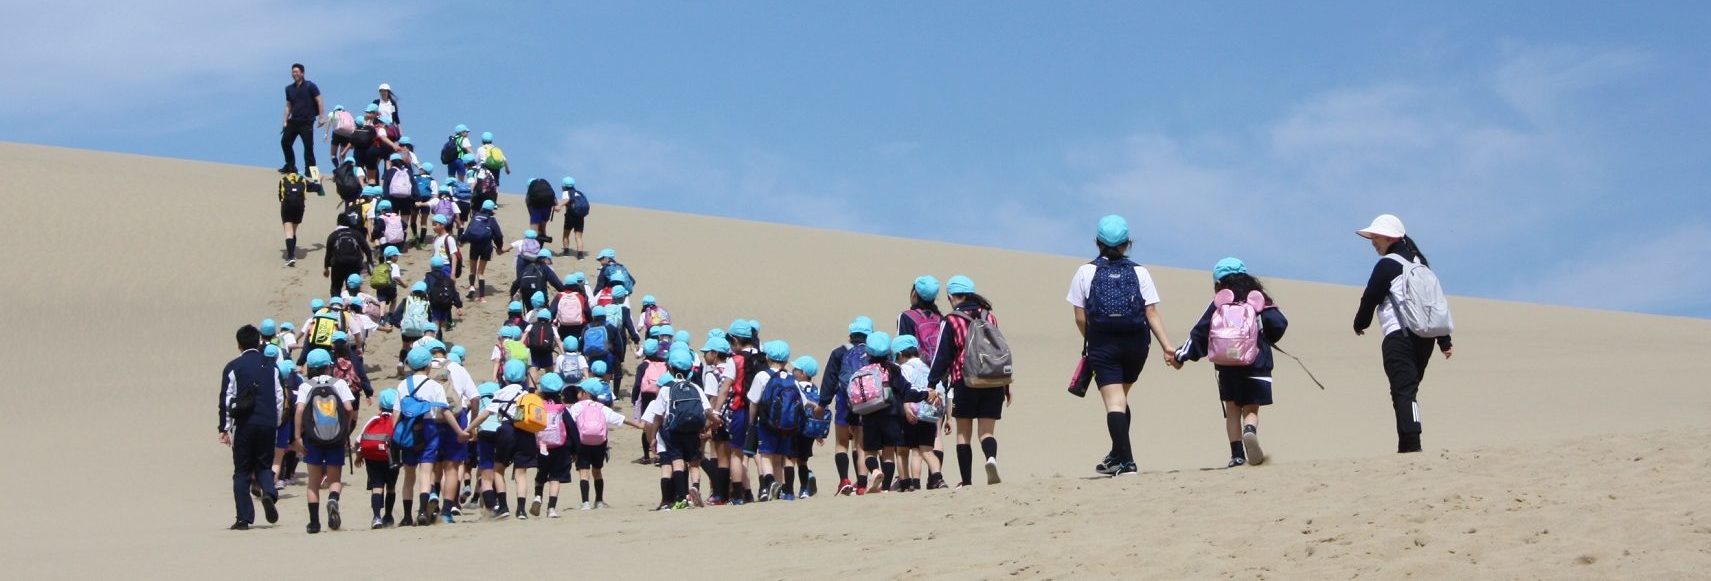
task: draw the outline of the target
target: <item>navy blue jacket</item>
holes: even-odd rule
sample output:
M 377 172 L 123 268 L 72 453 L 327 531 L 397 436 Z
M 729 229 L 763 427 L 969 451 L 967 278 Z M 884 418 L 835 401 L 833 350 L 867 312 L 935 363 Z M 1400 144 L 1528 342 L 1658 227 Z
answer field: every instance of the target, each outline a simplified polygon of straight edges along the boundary
M 230 403 L 236 398 L 239 386 L 254 386 L 255 404 L 253 411 L 243 422 L 243 426 L 263 427 L 274 430 L 279 424 L 281 402 L 283 398 L 283 390 L 277 373 L 276 360 L 268 357 L 254 348 L 243 352 L 225 366 L 221 376 L 221 386 L 218 403 L 219 430 L 223 432 L 232 431 L 241 426 L 235 426 L 229 412 Z
M 1272 305 L 1260 313 L 1261 329 L 1259 340 L 1259 351 L 1253 364 L 1246 366 L 1234 366 L 1216 365 L 1221 380 L 1225 377 L 1269 377 L 1274 367 L 1272 346 L 1283 338 L 1289 322 L 1280 309 Z M 1216 308 L 1210 304 L 1190 333 L 1188 340 L 1177 349 L 1176 356 L 1180 361 L 1196 361 L 1206 356 L 1209 348 L 1209 335 L 1212 316 Z

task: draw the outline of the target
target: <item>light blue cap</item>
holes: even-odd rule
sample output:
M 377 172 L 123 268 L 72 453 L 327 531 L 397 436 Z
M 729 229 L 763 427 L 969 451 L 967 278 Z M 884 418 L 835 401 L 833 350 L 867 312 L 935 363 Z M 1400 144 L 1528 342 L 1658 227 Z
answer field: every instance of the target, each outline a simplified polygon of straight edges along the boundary
M 474 155 L 470 153 L 466 153 L 461 156 L 460 159 L 461 162 L 466 165 L 472 165 L 476 163 L 476 159 Z
M 350 288 L 357 288 L 361 286 L 362 282 L 362 278 L 360 274 L 354 273 L 347 277 L 346 281 L 346 286 Z
M 383 189 L 378 186 L 364 186 L 362 192 L 363 196 L 376 197 L 383 193 Z
M 293 331 L 295 327 L 293 323 L 286 321 L 279 324 L 279 329 L 283 331 Z
M 461 134 L 469 132 L 469 128 L 464 124 L 459 124 L 454 127 L 454 134 Z
M 426 173 L 430 173 L 434 171 L 436 167 L 434 163 L 430 162 L 422 162 L 421 167 L 422 171 Z
M 527 364 L 521 360 L 513 359 L 504 362 L 502 376 L 505 381 L 512 383 L 518 383 L 523 381 L 527 375 Z
M 629 296 L 630 292 L 627 286 L 620 284 L 612 287 L 612 295 L 614 299 L 623 299 Z
M 538 233 L 532 229 L 528 229 L 530 230 L 525 230 L 524 235 L 525 239 L 535 239 L 538 237 Z
M 364 110 L 365 113 L 377 113 L 379 110 L 378 105 L 371 103 L 366 106 Z
M 453 345 L 448 353 L 448 357 L 457 363 L 462 364 L 467 352 L 464 346 L 460 345 Z
M 525 309 L 520 301 L 511 301 L 508 306 L 508 312 L 512 313 L 516 313 L 520 314 Z
M 580 271 L 571 274 L 568 280 L 568 284 L 582 284 L 586 282 L 586 274 Z
M 573 352 L 578 350 L 580 346 L 578 338 L 574 336 L 565 336 L 562 341 L 563 349 L 568 352 Z
M 349 337 L 348 334 L 343 331 L 335 331 L 331 337 L 332 342 L 335 343 L 348 341 Z
M 703 351 L 708 351 L 726 355 L 730 355 L 732 351 L 729 341 L 721 336 L 716 337 L 709 337 L 704 343 L 701 349 Z
M 913 283 L 912 287 L 915 293 L 920 300 L 931 301 L 935 300 L 940 289 L 940 283 L 937 278 L 930 275 L 923 275 L 916 278 Z
M 482 396 L 493 396 L 501 387 L 498 383 L 490 381 L 479 384 L 478 387 L 478 394 Z
M 378 211 L 385 212 L 392 210 L 392 203 L 388 200 L 381 200 L 376 206 Z
M 387 246 L 383 253 L 383 258 L 392 258 L 400 256 L 400 251 L 394 246 Z
M 295 363 L 288 359 L 279 361 L 276 364 L 276 368 L 280 376 L 289 376 L 295 372 Z
M 643 342 L 642 351 L 645 356 L 652 356 L 658 353 L 660 345 L 658 340 L 649 338 Z
M 338 307 L 342 308 L 345 303 L 344 299 L 341 297 L 333 297 L 328 300 L 328 307 Z
M 961 275 L 957 275 L 950 278 L 946 286 L 949 294 L 956 295 L 971 294 L 976 292 L 975 282 L 968 277 Z
M 449 218 L 445 215 L 437 214 L 432 217 L 433 223 L 442 226 L 447 226 L 449 223 Z
M 396 389 L 392 388 L 387 388 L 380 391 L 377 395 L 377 401 L 378 407 L 382 410 L 390 411 L 396 406 L 398 399 L 398 394 Z
M 520 339 L 522 335 L 521 328 L 515 325 L 506 325 L 501 329 L 501 333 L 504 338 L 513 339 Z
M 389 161 L 403 161 L 403 155 L 396 153 L 394 153 L 389 156 Z
M 428 350 L 419 346 L 411 348 L 406 357 L 406 364 L 413 370 L 420 370 L 426 368 L 430 363 L 432 359 L 432 353 Z
M 645 306 L 651 306 L 656 305 L 656 299 L 654 295 L 649 294 L 642 297 L 642 304 Z
M 597 376 L 602 376 L 606 375 L 608 368 L 606 361 L 602 360 L 594 361 L 590 366 L 591 373 Z
M 330 353 L 323 349 L 316 348 L 308 353 L 306 359 L 306 366 L 312 369 L 333 366 L 333 360 Z
M 280 354 L 279 348 L 275 345 L 271 344 L 266 344 L 262 350 L 263 355 L 270 358 L 277 358 Z
M 1237 258 L 1233 257 L 1227 257 L 1218 261 L 1213 268 L 1212 273 L 1215 282 L 1220 281 L 1226 277 L 1235 274 L 1247 274 L 1247 270 L 1244 262 Z
M 490 212 L 495 211 L 497 207 L 494 201 L 490 200 L 484 200 L 481 207 L 481 210 Z
M 447 347 L 441 340 L 429 338 L 419 341 L 416 346 L 422 347 L 430 351 L 430 353 L 437 352 L 443 353 L 447 351 Z
M 1129 242 L 1129 229 L 1126 219 L 1117 215 L 1106 215 L 1099 220 L 1097 237 L 1098 241 L 1106 246 L 1113 247 Z
M 542 248 L 536 252 L 536 258 L 539 260 L 548 260 L 552 259 L 553 255 L 552 251 L 546 248 Z
M 694 357 L 688 349 L 681 350 L 673 349 L 669 355 L 668 360 L 668 366 L 673 370 L 682 372 L 690 370 L 693 366 L 694 362 Z
M 545 306 L 547 302 L 547 298 L 543 291 L 536 291 L 530 296 L 531 308 L 541 308 Z
M 493 134 L 490 132 L 485 132 L 481 135 L 481 139 L 483 143 L 491 143 L 493 140 Z
M 411 286 L 411 293 L 426 293 L 428 289 L 428 284 L 424 281 L 418 281 Z
M 263 336 L 273 336 L 277 334 L 277 324 L 272 318 L 262 320 L 259 330 Z
M 547 373 L 542 375 L 539 381 L 540 390 L 546 393 L 557 393 L 561 392 L 564 386 L 564 381 L 557 373 Z
M 344 158 L 344 163 L 354 163 L 355 161 L 354 155 L 348 153 Z
M 310 301 L 309 306 L 312 312 L 321 310 L 321 309 L 326 307 L 326 301 L 319 298 L 315 298 Z
M 413 145 L 411 140 L 409 136 L 402 136 L 397 143 L 401 146 L 406 146 Z
M 649 336 L 657 337 L 662 336 L 674 336 L 676 332 L 675 328 L 670 325 L 659 325 L 650 329 Z
M 430 263 L 433 268 L 439 268 L 443 267 L 447 265 L 447 260 L 442 256 L 437 255 L 432 257 Z
M 610 394 L 609 393 L 604 383 L 599 378 L 589 377 L 581 381 L 578 385 L 579 389 L 589 394 L 591 398 L 598 399 L 602 399 Z
M 889 356 L 892 351 L 892 346 L 890 336 L 883 332 L 877 332 L 869 334 L 864 345 L 865 349 L 869 356 L 874 357 L 882 357 Z
M 765 356 L 769 361 L 780 362 L 784 362 L 789 360 L 791 353 L 790 347 L 787 342 L 780 340 L 774 340 L 766 342 L 762 347 L 762 350 Z
M 616 254 L 614 249 L 610 248 L 604 248 L 597 254 L 597 259 L 615 259 Z
M 548 320 L 552 318 L 553 314 L 551 310 L 544 308 L 540 308 L 542 309 L 537 310 L 534 317 L 538 320 Z
M 691 333 L 686 330 L 677 330 L 672 337 L 674 342 L 687 345 L 691 338 Z
M 561 181 L 561 186 L 565 188 L 569 188 L 574 186 L 576 182 L 575 178 L 566 176 Z
M 873 322 L 870 317 L 864 315 L 856 317 L 848 327 L 849 334 L 868 334 L 874 332 Z
M 817 374 L 819 369 L 817 360 L 811 356 L 804 355 L 796 359 L 792 364 L 793 367 L 807 376 L 812 377 Z
M 737 319 L 732 322 L 727 331 L 730 336 L 742 339 L 753 339 L 755 335 L 755 331 L 747 320 Z
M 900 353 L 912 349 L 919 350 L 919 343 L 917 338 L 912 335 L 900 335 L 891 341 L 891 351 L 895 353 Z

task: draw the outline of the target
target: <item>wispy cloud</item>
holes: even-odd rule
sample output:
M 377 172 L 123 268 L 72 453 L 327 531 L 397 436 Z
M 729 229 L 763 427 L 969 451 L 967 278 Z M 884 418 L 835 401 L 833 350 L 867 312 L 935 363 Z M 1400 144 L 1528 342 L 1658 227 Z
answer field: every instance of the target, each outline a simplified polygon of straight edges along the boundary
M 1609 236 L 1594 242 L 1586 253 L 1546 262 L 1546 267 L 1513 284 L 1505 293 L 1517 299 L 1608 309 L 1711 314 L 1711 271 L 1686 256 L 1703 255 L 1704 249 L 1711 248 L 1711 223 L 1698 222 L 1636 235 Z

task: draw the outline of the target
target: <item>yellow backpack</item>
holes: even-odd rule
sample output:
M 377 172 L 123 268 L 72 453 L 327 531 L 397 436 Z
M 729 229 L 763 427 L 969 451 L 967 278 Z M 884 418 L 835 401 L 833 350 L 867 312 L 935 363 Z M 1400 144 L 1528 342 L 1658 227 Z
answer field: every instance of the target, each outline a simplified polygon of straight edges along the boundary
M 544 400 L 538 395 L 534 393 L 526 393 L 518 401 L 517 406 L 519 419 L 514 422 L 514 428 L 531 433 L 536 433 L 546 428 L 548 419 Z
M 531 360 L 531 352 L 527 346 L 521 341 L 506 339 L 503 343 L 503 348 L 507 358 L 528 362 Z
M 331 347 L 333 343 L 333 335 L 340 330 L 340 321 L 337 315 L 330 313 L 318 314 L 312 319 L 308 344 L 320 347 Z
M 487 155 L 484 162 L 484 166 L 490 170 L 497 171 L 504 168 L 507 162 L 505 155 L 498 145 L 494 145 L 489 146 Z

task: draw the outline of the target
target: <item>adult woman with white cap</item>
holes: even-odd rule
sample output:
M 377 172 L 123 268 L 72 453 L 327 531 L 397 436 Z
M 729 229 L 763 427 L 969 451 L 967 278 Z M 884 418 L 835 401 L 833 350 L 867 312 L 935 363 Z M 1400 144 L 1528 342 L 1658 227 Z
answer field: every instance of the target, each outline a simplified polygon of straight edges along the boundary
M 1067 301 L 1073 306 L 1075 323 L 1084 337 L 1086 356 L 1106 411 L 1107 428 L 1111 439 L 1110 452 L 1094 467 L 1097 473 L 1115 476 L 1138 474 L 1130 440 L 1131 418 L 1128 395 L 1144 367 L 1152 338 L 1157 337 L 1166 363 L 1176 367 L 1175 348 L 1168 337 L 1156 306 L 1160 300 L 1154 283 L 1147 269 L 1129 260 L 1126 255 L 1131 243 L 1127 221 L 1118 215 L 1107 215 L 1099 220 L 1095 241 L 1100 255 L 1093 261 L 1079 267 L 1071 281 Z
M 1405 274 L 1405 265 L 1429 266 L 1428 260 L 1409 236 L 1401 220 L 1393 215 L 1379 215 L 1368 227 L 1355 232 L 1368 240 L 1381 258 L 1374 267 L 1361 299 L 1353 324 L 1354 333 L 1361 336 L 1371 324 L 1376 309 L 1384 336 L 1382 347 L 1383 364 L 1388 380 L 1396 421 L 1399 453 L 1421 452 L 1421 426 L 1417 392 L 1435 345 L 1447 359 L 1453 355 L 1452 339 L 1447 333 L 1434 337 L 1420 337 L 1405 324 L 1399 312 L 1402 307 L 1393 296 L 1393 283 Z
M 398 127 L 402 131 L 401 123 L 396 96 L 387 83 L 381 83 L 378 88 L 379 98 L 372 101 L 378 110 L 380 118 Z

